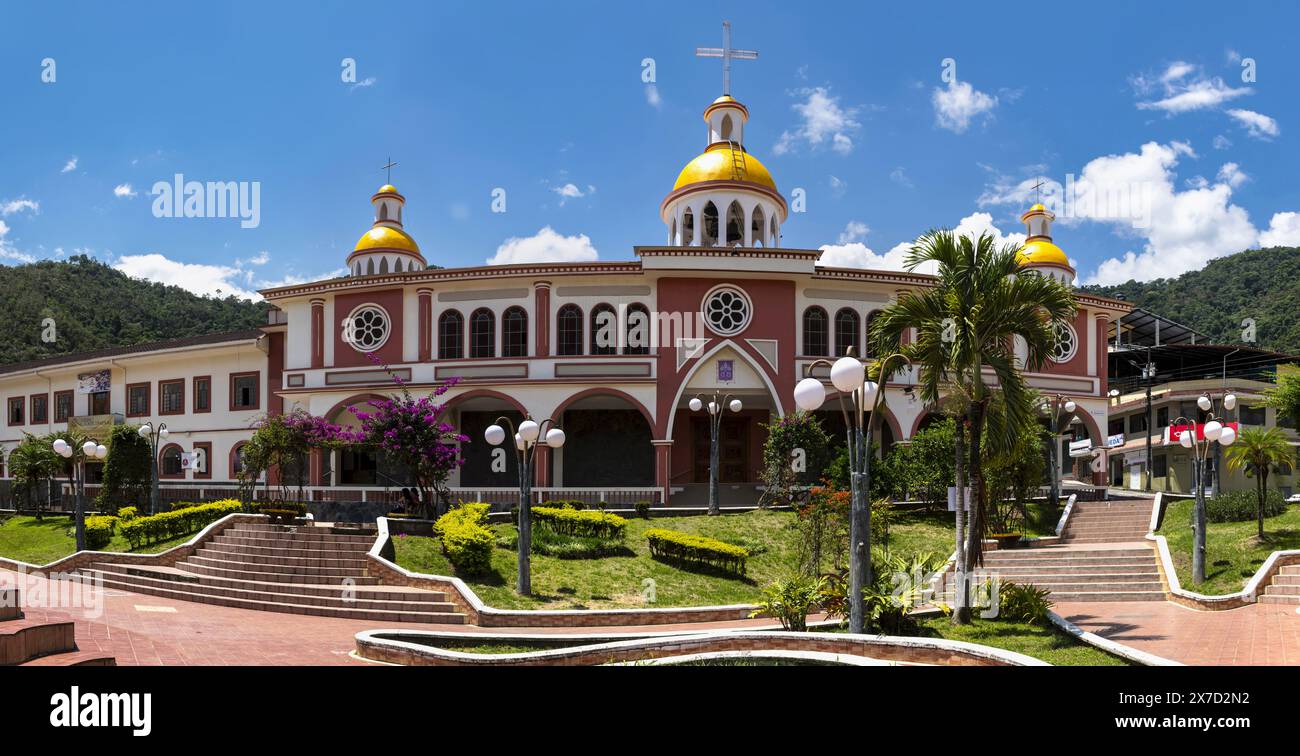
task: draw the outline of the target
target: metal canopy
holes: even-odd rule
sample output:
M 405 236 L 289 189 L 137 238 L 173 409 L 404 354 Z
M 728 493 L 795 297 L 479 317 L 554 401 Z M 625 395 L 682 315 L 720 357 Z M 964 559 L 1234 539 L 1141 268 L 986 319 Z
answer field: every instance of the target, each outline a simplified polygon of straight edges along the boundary
M 1116 349 L 1156 347 L 1169 345 L 1207 343 L 1211 340 L 1206 336 L 1185 325 L 1135 306 L 1132 311 L 1124 315 L 1117 321 L 1112 322 L 1108 336 Z

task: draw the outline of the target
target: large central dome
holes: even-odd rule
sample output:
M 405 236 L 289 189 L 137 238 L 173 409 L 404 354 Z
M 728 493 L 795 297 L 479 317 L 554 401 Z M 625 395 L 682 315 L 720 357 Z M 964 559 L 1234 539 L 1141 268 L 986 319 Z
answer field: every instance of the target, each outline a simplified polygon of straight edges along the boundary
M 688 163 L 680 173 L 673 188 L 674 191 L 693 184 L 711 181 L 738 181 L 758 184 L 777 192 L 776 184 L 767 168 L 755 157 L 747 153 L 738 145 L 727 143 L 713 144 L 703 153 Z

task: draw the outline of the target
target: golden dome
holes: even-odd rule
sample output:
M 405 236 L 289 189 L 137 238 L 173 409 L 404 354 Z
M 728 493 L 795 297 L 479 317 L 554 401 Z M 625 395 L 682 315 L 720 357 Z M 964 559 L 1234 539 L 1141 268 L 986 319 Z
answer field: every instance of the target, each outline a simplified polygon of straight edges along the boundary
M 387 193 L 400 194 L 395 186 L 387 184 L 382 186 L 377 190 L 376 194 L 382 194 Z
M 403 231 L 387 226 L 380 225 L 374 227 L 365 233 L 357 243 L 353 253 L 374 249 L 394 249 L 410 252 L 416 255 L 420 255 L 420 251 L 415 241 Z
M 1017 260 L 1021 265 L 1036 264 L 1057 265 L 1074 270 L 1066 254 L 1058 247 L 1050 241 L 1041 238 L 1028 241 L 1017 254 Z
M 712 146 L 685 166 L 679 175 L 674 186 L 674 191 L 693 184 L 711 181 L 738 181 L 757 184 L 777 192 L 777 187 L 769 171 L 756 157 L 741 150 L 734 150 L 727 144 L 717 144 Z M 744 169 L 742 174 L 738 166 L 743 162 Z

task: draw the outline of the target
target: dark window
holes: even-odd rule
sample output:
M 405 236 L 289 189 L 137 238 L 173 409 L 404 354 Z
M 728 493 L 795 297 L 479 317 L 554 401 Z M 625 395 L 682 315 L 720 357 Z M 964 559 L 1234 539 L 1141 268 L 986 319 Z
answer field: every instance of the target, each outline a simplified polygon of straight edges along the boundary
M 528 318 L 526 312 L 518 306 L 507 309 L 503 315 L 502 324 L 502 352 L 504 357 L 526 357 L 528 353 Z
M 847 355 L 849 348 L 853 348 L 856 355 L 859 350 L 859 318 L 856 312 L 849 308 L 843 308 L 836 313 L 835 320 L 835 342 L 836 346 L 834 356 L 839 357 Z
M 1118 418 L 1112 418 L 1108 420 L 1108 435 L 1119 435 L 1124 433 L 1124 418 L 1120 417 Z
M 31 418 L 30 422 L 33 424 L 48 422 L 49 402 L 49 395 L 42 394 L 31 396 Z
M 73 403 L 74 395 L 72 391 L 61 391 L 55 393 L 54 414 L 54 418 L 55 422 L 64 422 L 73 415 Z
M 462 359 L 464 355 L 464 332 L 462 315 L 457 310 L 450 310 L 443 313 L 439 319 L 439 359 Z
M 627 307 L 627 332 L 624 353 L 631 355 L 649 355 L 650 337 L 650 317 L 648 309 L 643 304 L 635 303 Z
M 473 312 L 470 319 L 470 358 L 489 358 L 495 356 L 495 321 L 494 314 L 486 308 L 482 308 Z
M 196 377 L 194 380 L 194 412 L 209 412 L 211 409 L 211 381 L 210 377 Z
M 231 382 L 231 410 L 257 409 L 260 405 L 259 396 L 259 374 L 242 374 L 232 375 Z
M 1167 472 L 1168 459 L 1167 455 L 1157 455 L 1153 457 L 1152 472 L 1152 477 L 1167 477 Z
M 20 397 L 8 399 L 8 408 L 7 417 L 9 425 L 20 425 L 24 424 L 24 399 Z
M 231 478 L 237 478 L 243 467 L 243 453 L 244 443 L 240 443 L 232 449 L 230 460 L 230 469 L 229 473 Z
M 159 382 L 160 403 L 159 414 L 180 414 L 184 412 L 184 380 Z
M 90 415 L 104 415 L 110 413 L 110 392 L 105 391 L 90 393 L 88 401 Z
M 162 452 L 161 469 L 161 475 L 166 476 L 178 477 L 182 475 L 183 471 L 181 461 L 181 451 L 179 447 L 175 446 L 169 446 Z
M 1129 433 L 1136 433 L 1147 431 L 1147 413 L 1139 413 L 1129 417 Z
M 809 307 L 803 315 L 803 354 L 807 356 L 827 356 L 828 346 L 828 317 L 825 311 L 819 307 Z
M 141 416 L 150 414 L 150 388 L 149 384 L 134 384 L 127 387 L 128 398 L 127 409 L 128 416 Z
M 558 342 L 557 353 L 562 356 L 583 355 L 583 322 L 584 318 L 582 310 L 577 305 L 567 304 L 560 308 L 557 318 Z
M 1169 407 L 1165 406 L 1156 409 L 1156 423 L 1157 427 L 1162 428 L 1169 426 Z
M 591 346 L 590 353 L 594 355 L 604 355 L 617 354 L 618 349 L 619 331 L 616 312 L 613 307 L 607 304 L 601 304 L 593 308 L 591 312 Z
M 1239 411 L 1239 420 L 1240 424 L 1262 426 L 1266 424 L 1266 412 L 1264 407 L 1247 407 L 1242 405 Z

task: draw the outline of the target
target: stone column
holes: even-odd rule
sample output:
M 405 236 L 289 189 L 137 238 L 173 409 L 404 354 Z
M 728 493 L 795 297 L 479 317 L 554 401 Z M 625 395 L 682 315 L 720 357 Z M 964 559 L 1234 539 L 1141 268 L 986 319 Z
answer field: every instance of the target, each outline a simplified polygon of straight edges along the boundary
M 534 312 L 535 330 L 533 354 L 538 357 L 545 357 L 551 355 L 549 339 L 550 325 L 550 297 L 551 283 L 547 281 L 535 281 L 534 286 Z
M 324 299 L 312 299 L 310 303 L 310 338 L 311 342 L 310 365 L 311 369 L 319 369 L 324 367 L 325 348 L 325 334 Z
M 665 507 L 670 499 L 671 479 L 671 454 L 673 439 L 651 441 L 655 449 L 656 471 L 656 486 L 661 489 L 662 503 Z

